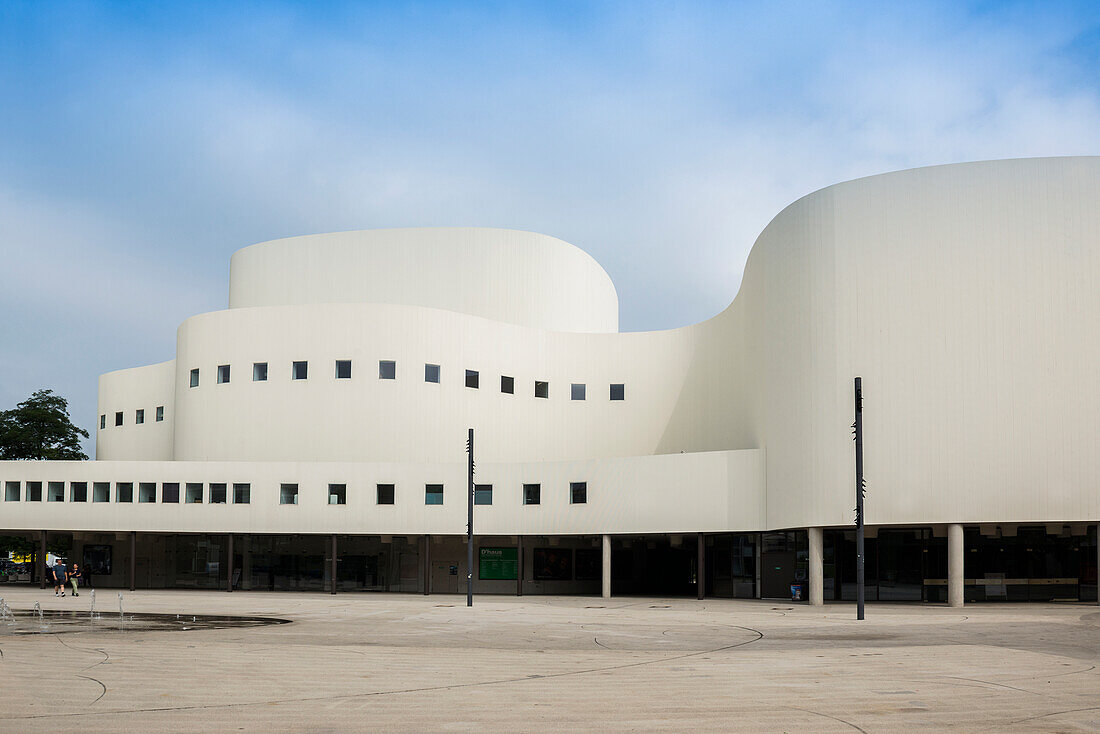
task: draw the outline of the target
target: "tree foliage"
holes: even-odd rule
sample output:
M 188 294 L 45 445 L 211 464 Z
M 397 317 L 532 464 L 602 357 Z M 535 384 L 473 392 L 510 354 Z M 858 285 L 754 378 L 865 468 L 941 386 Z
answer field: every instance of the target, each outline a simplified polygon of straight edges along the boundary
M 80 437 L 89 438 L 89 432 L 72 424 L 69 416 L 67 400 L 49 390 L 37 390 L 27 399 L 9 411 L 0 411 L 0 459 L 59 460 L 84 460 L 88 458 L 81 448 Z

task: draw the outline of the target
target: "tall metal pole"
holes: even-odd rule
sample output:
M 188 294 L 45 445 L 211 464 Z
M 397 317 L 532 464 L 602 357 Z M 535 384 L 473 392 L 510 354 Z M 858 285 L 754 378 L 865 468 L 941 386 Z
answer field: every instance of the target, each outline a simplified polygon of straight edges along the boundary
M 862 405 L 862 390 L 861 377 L 855 377 L 854 384 L 855 416 L 854 431 L 856 450 L 856 556 L 857 620 L 865 620 L 865 565 L 864 504 L 865 486 L 863 474 Z
M 467 568 L 468 572 L 467 581 L 467 606 L 472 608 L 473 594 L 473 574 L 474 552 L 473 548 L 474 540 L 473 536 L 474 528 L 474 431 L 471 427 L 468 431 L 467 451 L 468 455 L 468 522 L 467 541 L 468 551 Z

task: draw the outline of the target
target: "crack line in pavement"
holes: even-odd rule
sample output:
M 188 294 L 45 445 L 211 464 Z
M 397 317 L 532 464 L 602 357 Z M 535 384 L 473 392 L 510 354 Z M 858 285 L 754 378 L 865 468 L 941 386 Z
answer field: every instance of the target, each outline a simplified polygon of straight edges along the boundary
M 860 727 L 846 720 L 824 713 L 808 709 L 792 706 L 784 706 L 784 708 L 800 711 L 824 717 L 844 724 L 864 734 L 868 733 Z
M 1063 714 L 1076 713 L 1088 711 L 1100 710 L 1100 706 L 1095 707 L 1089 707 L 1059 711 L 1034 716 L 1016 720 L 1009 722 L 1009 725 L 1013 725 L 1027 722 L 1039 719 L 1063 715 Z

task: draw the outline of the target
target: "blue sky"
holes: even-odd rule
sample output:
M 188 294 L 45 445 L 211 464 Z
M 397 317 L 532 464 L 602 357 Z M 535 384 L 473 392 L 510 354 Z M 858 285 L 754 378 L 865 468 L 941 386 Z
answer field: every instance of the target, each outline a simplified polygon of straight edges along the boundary
M 710 317 L 733 299 L 751 242 L 768 221 L 791 200 L 839 180 L 915 166 L 1003 157 L 1100 154 L 1100 4 L 1094 3 L 347 3 L 47 3 L 0 3 L 0 409 L 45 386 L 70 398 L 77 423 L 94 429 L 97 376 L 102 372 L 170 359 L 178 323 L 192 314 L 225 307 L 229 255 L 257 241 L 306 233 L 395 226 L 477 225 L 528 229 L 560 237 L 592 253 L 617 283 L 623 330 L 670 328 Z

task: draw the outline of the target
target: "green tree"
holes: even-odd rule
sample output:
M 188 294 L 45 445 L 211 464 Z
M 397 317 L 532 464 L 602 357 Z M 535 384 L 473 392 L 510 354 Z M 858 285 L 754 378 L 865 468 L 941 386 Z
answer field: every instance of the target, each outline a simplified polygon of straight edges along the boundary
M 84 460 L 88 458 L 81 448 L 80 437 L 89 438 L 89 432 L 73 425 L 69 417 L 67 400 L 49 390 L 38 390 L 12 410 L 0 411 L 0 460 L 20 459 L 39 460 Z

